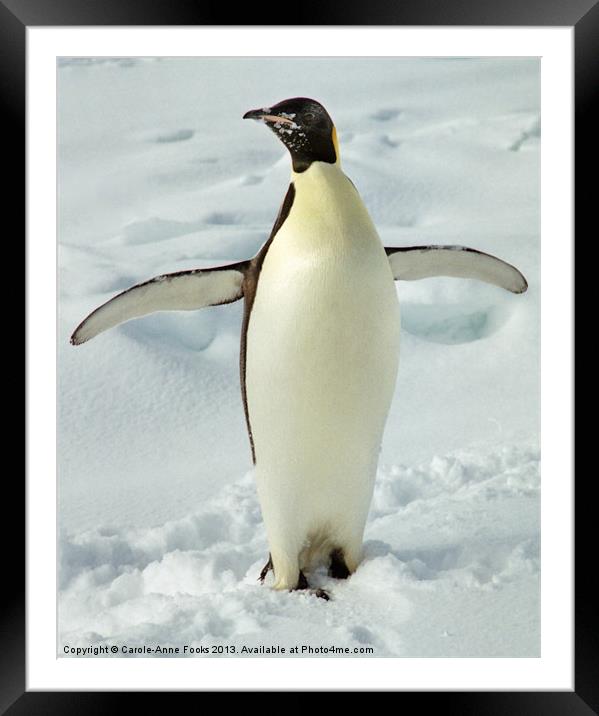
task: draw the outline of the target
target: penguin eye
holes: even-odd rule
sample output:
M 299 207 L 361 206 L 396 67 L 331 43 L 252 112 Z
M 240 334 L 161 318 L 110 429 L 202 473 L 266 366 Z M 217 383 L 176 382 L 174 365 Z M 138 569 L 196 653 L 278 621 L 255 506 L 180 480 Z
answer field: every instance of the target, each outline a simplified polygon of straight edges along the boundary
M 308 124 L 313 122 L 315 118 L 315 114 L 311 112 L 307 112 L 303 114 L 303 120 Z

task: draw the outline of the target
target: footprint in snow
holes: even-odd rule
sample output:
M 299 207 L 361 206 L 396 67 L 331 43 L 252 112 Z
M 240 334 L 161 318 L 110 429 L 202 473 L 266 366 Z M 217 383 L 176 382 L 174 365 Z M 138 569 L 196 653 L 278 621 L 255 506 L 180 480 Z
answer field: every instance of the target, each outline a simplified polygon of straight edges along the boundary
M 138 131 L 131 136 L 136 141 L 147 143 L 159 144 L 180 142 L 190 140 L 195 134 L 195 130 L 190 128 L 178 128 L 174 129 L 163 128 Z
M 182 236 L 197 230 L 201 227 L 203 222 L 199 221 L 186 222 L 182 221 L 163 219 L 159 217 L 152 217 L 144 220 L 132 222 L 124 227 L 121 235 L 123 243 L 131 245 L 135 245 L 155 242 Z
M 530 127 L 522 132 L 518 138 L 509 146 L 509 150 L 514 152 L 519 151 L 528 140 L 532 138 L 540 138 L 541 128 L 540 117 L 537 117 Z
M 240 184 L 248 186 L 251 185 L 255 185 L 264 181 L 264 177 L 257 175 L 252 174 L 244 176 L 240 179 Z
M 400 115 L 401 111 L 395 108 L 382 108 L 370 116 L 371 118 L 378 121 L 383 122 L 389 121 L 396 118 Z
M 214 164 L 218 162 L 218 158 L 214 157 L 198 157 L 194 159 L 193 158 L 193 163 L 201 165 L 210 164 Z
M 205 217 L 205 223 L 212 225 L 234 225 L 240 222 L 237 216 L 231 213 L 227 212 L 213 212 Z
M 155 135 L 154 139 L 149 141 L 153 141 L 157 143 L 170 143 L 184 141 L 191 139 L 194 135 L 195 131 L 191 129 L 180 129 L 176 130 L 160 133 Z
M 122 324 L 118 330 L 134 340 L 146 346 L 156 346 L 163 354 L 184 353 L 198 353 L 207 350 L 215 338 L 217 333 L 214 322 L 214 317 L 207 308 L 202 312 L 179 312 L 169 313 L 161 312 Z
M 392 148 L 397 148 L 401 144 L 398 140 L 393 139 L 388 135 L 382 135 L 380 139 L 381 143 L 386 146 Z
M 430 342 L 444 344 L 459 344 L 471 342 L 490 336 L 501 328 L 508 320 L 511 314 L 511 308 L 504 305 L 492 305 L 485 308 L 475 308 L 471 306 L 460 304 L 432 304 L 426 305 L 410 303 L 405 303 L 402 316 L 402 329 L 411 334 Z

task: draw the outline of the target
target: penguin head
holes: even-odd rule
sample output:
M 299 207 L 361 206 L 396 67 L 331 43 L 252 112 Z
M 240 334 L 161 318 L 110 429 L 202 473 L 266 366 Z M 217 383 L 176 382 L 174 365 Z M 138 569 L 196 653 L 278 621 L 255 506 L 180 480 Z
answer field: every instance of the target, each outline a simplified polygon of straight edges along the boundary
M 298 173 L 307 170 L 314 160 L 334 164 L 339 160 L 338 144 L 334 124 L 328 113 L 320 103 L 312 99 L 300 97 L 284 100 L 270 107 L 247 111 L 243 118 L 259 120 L 263 122 L 270 128 L 289 150 L 292 160 L 293 170 Z

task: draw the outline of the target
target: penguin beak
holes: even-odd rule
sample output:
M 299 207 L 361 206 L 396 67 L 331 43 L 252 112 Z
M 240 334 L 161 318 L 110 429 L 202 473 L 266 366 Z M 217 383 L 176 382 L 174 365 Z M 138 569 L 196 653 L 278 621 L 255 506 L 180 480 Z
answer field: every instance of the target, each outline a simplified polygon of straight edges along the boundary
M 258 109 L 248 111 L 243 115 L 243 119 L 248 119 L 261 120 L 270 113 L 270 109 L 266 108 Z
M 270 108 L 263 108 L 248 111 L 243 115 L 243 119 L 249 119 L 260 120 L 266 123 L 281 124 L 286 124 L 296 126 L 292 119 L 288 117 L 273 114 Z

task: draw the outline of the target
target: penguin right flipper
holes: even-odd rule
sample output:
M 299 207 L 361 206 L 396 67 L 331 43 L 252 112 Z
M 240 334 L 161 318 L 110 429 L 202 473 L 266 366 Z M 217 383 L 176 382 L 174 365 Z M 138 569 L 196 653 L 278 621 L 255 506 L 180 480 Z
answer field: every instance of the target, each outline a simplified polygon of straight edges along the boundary
M 243 297 L 245 276 L 250 264 L 250 260 L 207 269 L 198 269 L 161 275 L 127 289 L 102 305 L 91 313 L 77 328 L 72 335 L 70 341 L 74 345 L 78 345 L 123 322 L 158 311 L 175 310 L 194 310 L 209 306 L 231 303 Z
M 475 279 L 501 287 L 514 293 L 524 293 L 528 287 L 527 281 L 520 271 L 510 264 L 492 255 L 468 247 L 458 246 L 432 245 L 428 246 L 396 247 L 385 247 L 394 277 L 397 280 L 416 280 L 429 277 L 442 276 Z

